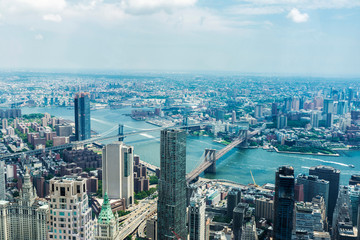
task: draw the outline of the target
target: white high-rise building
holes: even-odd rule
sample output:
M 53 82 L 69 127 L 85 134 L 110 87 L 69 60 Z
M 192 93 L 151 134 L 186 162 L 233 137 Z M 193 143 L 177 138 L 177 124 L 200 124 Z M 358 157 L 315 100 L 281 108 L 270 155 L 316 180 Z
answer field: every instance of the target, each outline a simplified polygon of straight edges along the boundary
M 86 179 L 78 178 L 54 178 L 50 180 L 50 216 L 48 238 L 46 239 L 60 239 L 85 240 L 94 239 L 93 232 L 94 234 L 94 228 L 92 218 L 92 209 L 89 207 L 86 184 Z
M 310 119 L 310 123 L 313 128 L 318 128 L 319 126 L 319 121 L 321 116 L 320 112 L 316 111 L 312 111 L 314 112 L 311 112 Z
M 24 183 L 20 192 L 20 194 L 15 203 L 11 203 L 7 201 L 0 201 L 0 240 L 10 240 L 14 239 L 19 240 L 47 240 L 47 227 L 49 208 L 45 202 L 37 198 L 35 189 L 31 182 L 29 173 L 27 171 L 24 177 Z
M 106 145 L 103 149 L 102 160 L 102 170 L 103 168 L 102 176 L 103 196 L 106 191 L 110 199 L 120 199 L 124 198 L 127 207 L 133 204 L 134 199 L 134 189 L 133 166 L 133 146 L 128 146 L 123 143 L 118 141 L 111 144 Z
M 0 200 L 5 200 L 6 193 L 5 178 L 4 170 L 5 166 L 4 161 L 0 161 Z
M 205 217 L 205 209 L 206 207 L 205 198 L 197 194 L 195 194 L 191 197 L 190 201 L 189 218 L 189 224 L 190 240 L 205 240 L 205 226 L 206 222 Z

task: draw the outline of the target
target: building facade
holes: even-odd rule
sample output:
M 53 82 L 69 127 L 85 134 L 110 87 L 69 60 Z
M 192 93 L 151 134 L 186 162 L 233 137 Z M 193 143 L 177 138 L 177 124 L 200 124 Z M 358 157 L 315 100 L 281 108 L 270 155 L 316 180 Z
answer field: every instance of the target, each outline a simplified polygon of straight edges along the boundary
M 174 233 L 187 240 L 186 215 L 186 208 L 187 210 L 186 201 L 186 132 L 181 130 L 175 130 L 167 129 L 161 131 L 160 155 L 161 161 L 161 173 L 159 181 L 158 190 L 159 193 L 158 198 L 158 239 L 165 240 L 174 239 Z
M 77 94 L 76 94 L 74 99 L 75 119 L 75 139 L 78 141 L 85 140 L 91 138 L 91 133 L 90 112 L 90 93 L 79 93 Z
M 117 214 L 116 212 L 116 216 L 114 215 L 112 211 L 110 202 L 107 193 L 105 193 L 104 198 L 104 200 L 101 211 L 98 218 L 97 224 L 95 228 L 95 240 L 115 240 L 119 239 L 119 223 Z
M 199 195 L 195 194 L 191 197 L 190 201 L 189 212 L 189 226 L 190 240 L 205 240 L 205 211 L 206 205 L 205 198 Z
M 106 191 L 110 199 L 125 199 L 126 207 L 128 207 L 133 204 L 134 200 L 134 192 L 133 163 L 134 159 L 133 148 L 134 147 L 125 145 L 123 142 L 116 142 L 107 145 L 103 148 L 102 161 L 102 176 L 103 196 Z
M 50 180 L 50 219 L 48 237 L 47 239 L 60 239 L 83 240 L 94 239 L 93 235 L 94 231 L 92 217 L 92 212 L 89 206 L 86 185 L 86 179 L 78 178 L 54 178 Z
M 4 161 L 0 161 L 0 200 L 5 200 L 6 194 L 5 177 L 5 169 L 4 171 L 5 166 Z
M 1 229 L 0 240 L 11 240 L 15 239 L 20 240 L 47 240 L 47 225 L 49 217 L 49 207 L 45 202 L 38 199 L 34 188 L 31 182 L 29 172 L 25 173 L 23 186 L 19 196 L 13 204 L 7 201 L 0 201 L 0 231 Z
M 275 212 L 274 217 L 275 218 L 274 225 L 274 238 L 278 240 L 287 240 L 291 239 L 292 235 L 293 225 L 294 199 L 294 188 L 295 182 L 294 175 L 294 171 L 293 167 L 289 166 L 282 166 L 276 171 L 275 184 L 274 208 Z

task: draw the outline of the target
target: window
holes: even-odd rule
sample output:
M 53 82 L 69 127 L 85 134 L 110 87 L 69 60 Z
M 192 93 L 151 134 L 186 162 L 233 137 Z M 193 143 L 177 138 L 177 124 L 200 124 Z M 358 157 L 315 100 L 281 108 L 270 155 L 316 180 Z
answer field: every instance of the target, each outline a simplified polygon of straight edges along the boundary
M 60 196 L 65 196 L 65 187 L 60 187 Z

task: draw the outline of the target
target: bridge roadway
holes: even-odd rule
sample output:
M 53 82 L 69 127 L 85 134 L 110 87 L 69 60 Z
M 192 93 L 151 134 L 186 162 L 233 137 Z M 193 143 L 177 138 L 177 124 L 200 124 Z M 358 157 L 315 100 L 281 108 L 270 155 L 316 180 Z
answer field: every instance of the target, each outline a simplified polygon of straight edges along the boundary
M 187 183 L 189 183 L 193 181 L 196 178 L 203 172 L 213 164 L 211 161 L 206 161 L 206 159 L 204 159 L 202 163 L 196 168 L 188 174 L 187 173 L 186 179 Z M 246 139 L 243 137 L 239 137 L 241 138 L 236 139 L 233 141 L 231 143 L 220 150 L 216 152 L 215 157 L 215 162 L 223 156 L 232 149 L 243 142 Z M 249 133 L 246 138 L 250 138 L 259 133 L 260 129 L 258 129 L 254 131 Z
M 157 127 L 159 128 L 148 129 L 120 134 L 109 136 L 96 137 L 89 139 L 81 141 L 75 141 L 67 144 L 51 147 L 49 147 L 41 149 L 31 150 L 24 152 L 22 152 L 7 154 L 0 156 L 0 160 L 9 160 L 13 158 L 17 158 L 22 156 L 23 154 L 28 155 L 35 155 L 40 154 L 44 152 L 54 151 L 66 149 L 76 146 L 88 144 L 96 142 L 100 142 L 117 138 L 131 136 L 150 132 L 155 131 L 160 131 L 170 127 Z M 206 123 L 203 123 L 199 124 L 193 124 L 185 126 L 177 126 L 171 127 L 171 129 L 175 129 L 192 127 L 206 125 Z

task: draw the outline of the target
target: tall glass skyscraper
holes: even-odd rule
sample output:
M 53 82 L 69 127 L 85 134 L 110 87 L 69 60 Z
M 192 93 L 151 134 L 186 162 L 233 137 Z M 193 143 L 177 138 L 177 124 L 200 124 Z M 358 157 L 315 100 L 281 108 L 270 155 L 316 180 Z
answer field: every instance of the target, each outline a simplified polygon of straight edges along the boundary
M 328 205 L 328 209 L 327 214 L 329 223 L 332 223 L 333 216 L 334 210 L 338 196 L 339 190 L 340 172 L 341 171 L 329 166 L 319 165 L 320 166 L 312 167 L 309 170 L 309 175 L 314 175 L 319 177 L 319 179 L 323 179 L 327 181 L 329 181 L 329 190 Z
M 167 129 L 161 131 L 161 146 L 160 144 L 161 172 L 159 182 L 158 212 L 158 239 L 164 240 L 175 239 L 175 233 L 183 239 L 187 239 L 186 218 L 186 139 L 186 132 L 182 130 L 173 130 Z
M 282 166 L 276 171 L 275 188 L 274 207 L 275 213 L 274 220 L 275 218 L 274 227 L 274 239 L 279 240 L 291 240 L 292 238 L 293 221 L 294 203 L 294 186 L 295 184 L 294 171 L 293 167 L 289 166 Z
M 78 93 L 76 94 L 74 99 L 75 117 L 75 135 L 76 141 L 86 140 L 87 139 L 91 138 L 91 134 L 90 115 L 90 93 L 85 93 L 81 92 L 83 93 Z

